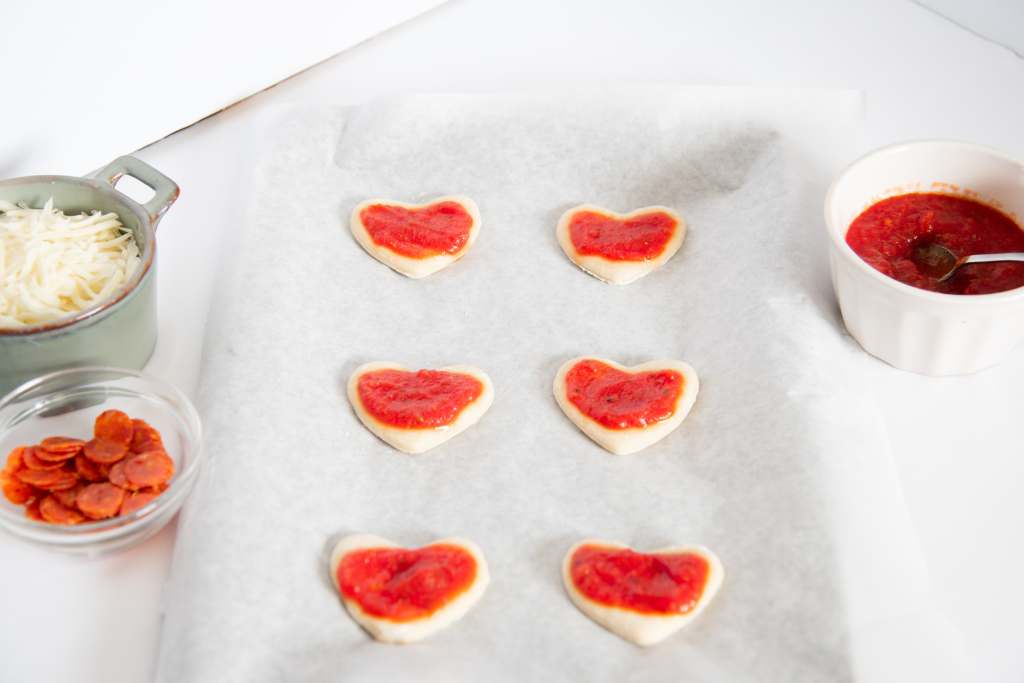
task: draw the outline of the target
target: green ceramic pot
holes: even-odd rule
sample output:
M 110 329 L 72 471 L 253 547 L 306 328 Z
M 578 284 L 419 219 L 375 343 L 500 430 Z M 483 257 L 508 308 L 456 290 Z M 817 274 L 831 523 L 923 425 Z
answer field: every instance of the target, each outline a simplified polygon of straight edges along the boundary
M 124 226 L 132 230 L 140 250 L 141 265 L 122 289 L 112 297 L 90 308 L 46 324 L 18 329 L 0 328 L 0 396 L 32 378 L 55 370 L 81 365 L 102 365 L 138 369 L 147 362 L 155 346 L 157 330 L 156 303 L 156 227 L 161 217 L 179 196 L 179 188 L 173 181 L 135 157 L 125 155 L 89 177 L 51 176 L 32 176 L 0 181 L 0 199 L 40 208 L 52 196 L 55 206 L 68 213 L 96 210 L 116 213 Z M 154 196 L 143 206 L 116 190 L 115 185 L 124 174 L 134 177 L 154 190 Z

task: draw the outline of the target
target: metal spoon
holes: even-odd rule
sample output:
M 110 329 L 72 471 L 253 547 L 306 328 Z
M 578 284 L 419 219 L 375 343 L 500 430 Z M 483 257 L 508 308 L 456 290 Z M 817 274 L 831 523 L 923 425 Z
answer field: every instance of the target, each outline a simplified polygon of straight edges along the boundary
M 958 257 L 951 250 L 937 243 L 931 242 L 919 244 L 913 248 L 911 258 L 921 272 L 942 282 L 949 279 L 961 267 L 968 264 L 1004 261 L 1017 261 L 1024 262 L 1024 252 L 1019 252 L 980 254 Z

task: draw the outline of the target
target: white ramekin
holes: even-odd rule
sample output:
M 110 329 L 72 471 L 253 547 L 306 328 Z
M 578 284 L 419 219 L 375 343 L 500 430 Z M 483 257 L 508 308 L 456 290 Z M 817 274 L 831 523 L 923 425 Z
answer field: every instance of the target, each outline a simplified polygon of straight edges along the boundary
M 830 237 L 830 259 L 833 284 L 847 330 L 867 352 L 898 368 L 932 376 L 969 374 L 999 363 L 1024 340 L 1024 288 L 986 295 L 955 295 L 932 292 L 906 285 L 879 272 L 860 258 L 844 240 L 850 223 L 867 207 L 885 197 L 912 192 L 937 192 L 977 199 L 1003 211 L 1020 224 L 1020 216 L 1024 215 L 1024 164 L 993 149 L 968 143 L 936 140 L 897 144 L 874 151 L 851 164 L 834 182 L 825 199 L 825 217 Z

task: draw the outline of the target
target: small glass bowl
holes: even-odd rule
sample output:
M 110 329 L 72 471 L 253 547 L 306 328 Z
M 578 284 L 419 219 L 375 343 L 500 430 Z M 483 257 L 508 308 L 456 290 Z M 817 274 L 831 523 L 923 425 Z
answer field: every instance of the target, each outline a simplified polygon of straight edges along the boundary
M 29 542 L 63 552 L 96 555 L 127 547 L 150 537 L 162 528 L 180 508 L 197 480 L 203 459 L 200 419 L 194 407 L 184 394 L 166 382 L 133 370 L 105 367 L 81 367 L 51 373 L 25 383 L 0 400 L 0 459 L 17 446 L 34 444 L 49 436 L 68 436 L 88 440 L 92 436 L 95 417 L 106 409 L 120 409 L 131 417 L 145 420 L 161 433 L 167 452 L 175 462 L 175 473 L 167 490 L 147 505 L 128 515 L 76 525 L 59 525 L 26 518 L 24 506 L 15 505 L 0 496 L 0 525 L 11 533 Z

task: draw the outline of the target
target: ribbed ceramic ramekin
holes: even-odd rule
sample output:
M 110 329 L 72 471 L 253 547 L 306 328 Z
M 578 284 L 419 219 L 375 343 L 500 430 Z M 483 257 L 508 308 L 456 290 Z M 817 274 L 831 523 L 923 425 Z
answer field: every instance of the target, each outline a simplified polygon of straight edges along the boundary
M 825 217 L 830 236 L 830 260 L 834 287 L 847 330 L 867 352 L 898 368 L 932 376 L 968 374 L 999 363 L 1024 342 L 1024 288 L 986 295 L 956 295 L 932 292 L 906 285 L 877 271 L 857 255 L 844 239 L 851 222 L 868 206 L 886 197 L 912 192 L 937 192 L 963 196 L 990 204 L 1019 222 L 1024 214 L 1024 164 L 993 149 L 968 143 L 938 140 L 903 143 L 876 150 L 850 165 L 835 181 L 825 197 Z

